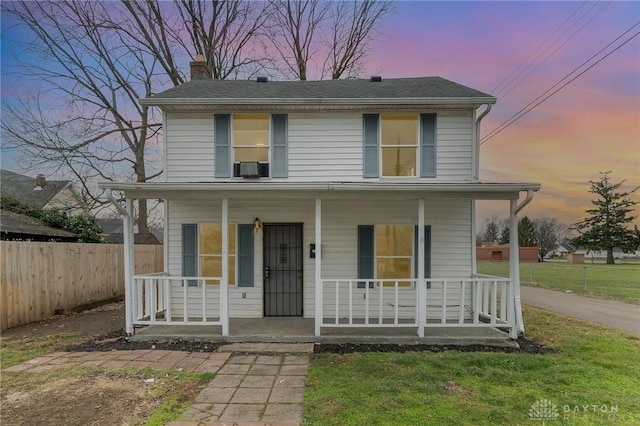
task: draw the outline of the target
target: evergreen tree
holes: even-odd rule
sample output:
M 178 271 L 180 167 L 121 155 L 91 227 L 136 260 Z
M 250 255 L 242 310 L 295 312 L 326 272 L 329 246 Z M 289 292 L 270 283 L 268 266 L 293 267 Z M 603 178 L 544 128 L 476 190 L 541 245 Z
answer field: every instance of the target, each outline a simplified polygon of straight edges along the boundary
M 506 223 L 501 232 L 499 240 L 499 244 L 503 245 L 511 243 L 510 242 L 510 229 L 509 227 Z
M 536 231 L 535 227 L 532 221 L 525 215 L 519 222 L 518 227 L 518 236 L 519 246 L 524 247 L 528 247 L 537 246 Z
M 614 264 L 613 249 L 618 248 L 625 252 L 633 252 L 640 247 L 640 233 L 637 226 L 633 229 L 629 229 L 629 225 L 638 216 L 633 214 L 635 205 L 640 203 L 629 199 L 630 195 L 636 192 L 639 187 L 626 191 L 618 191 L 625 181 L 614 183 L 610 182 L 609 177 L 610 172 L 601 172 L 602 178 L 598 181 L 590 181 L 591 187 L 589 192 L 596 195 L 596 199 L 591 201 L 595 208 L 585 210 L 589 216 L 572 226 L 580 235 L 573 240 L 574 244 L 585 247 L 589 250 L 607 250 L 607 264 Z

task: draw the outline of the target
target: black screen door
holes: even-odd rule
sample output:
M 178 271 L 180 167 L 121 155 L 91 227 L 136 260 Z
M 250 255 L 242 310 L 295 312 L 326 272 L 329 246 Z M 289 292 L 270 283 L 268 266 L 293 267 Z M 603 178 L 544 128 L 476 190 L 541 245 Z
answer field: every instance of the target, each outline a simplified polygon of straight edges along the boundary
M 303 316 L 303 269 L 302 224 L 264 224 L 264 316 Z

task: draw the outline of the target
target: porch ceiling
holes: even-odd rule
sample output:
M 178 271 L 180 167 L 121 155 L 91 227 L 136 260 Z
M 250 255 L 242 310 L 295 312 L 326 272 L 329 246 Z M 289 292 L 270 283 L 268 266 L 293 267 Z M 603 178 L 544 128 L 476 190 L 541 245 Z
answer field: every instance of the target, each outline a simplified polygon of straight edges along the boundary
M 101 183 L 100 188 L 123 192 L 126 199 L 242 199 L 253 200 L 260 199 L 267 200 L 282 199 L 303 200 L 323 199 L 330 200 L 392 200 L 448 198 L 454 199 L 491 200 L 517 200 L 522 191 L 538 191 L 541 185 L 536 183 L 433 183 L 388 181 L 380 182 L 277 182 L 269 181 L 208 182 L 168 183 L 164 182 L 152 183 Z

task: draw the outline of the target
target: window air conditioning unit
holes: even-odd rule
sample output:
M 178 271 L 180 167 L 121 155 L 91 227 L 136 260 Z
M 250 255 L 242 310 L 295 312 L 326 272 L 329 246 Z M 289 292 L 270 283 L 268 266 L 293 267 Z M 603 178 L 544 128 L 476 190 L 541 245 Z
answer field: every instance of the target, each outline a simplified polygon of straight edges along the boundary
M 259 162 L 240 162 L 240 176 L 244 178 L 260 178 L 259 166 Z

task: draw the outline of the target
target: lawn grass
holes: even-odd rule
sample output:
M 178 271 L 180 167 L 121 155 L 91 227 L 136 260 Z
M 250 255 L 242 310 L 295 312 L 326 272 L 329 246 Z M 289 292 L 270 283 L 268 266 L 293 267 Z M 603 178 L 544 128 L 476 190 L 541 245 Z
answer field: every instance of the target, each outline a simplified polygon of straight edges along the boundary
M 64 332 L 31 337 L 16 337 L 12 338 L 0 337 L 0 367 L 4 369 L 39 356 L 54 352 L 61 347 L 80 343 L 87 340 L 87 337 L 77 333 Z
M 566 262 L 543 262 L 539 263 L 520 263 L 520 276 L 522 284 L 594 296 L 636 304 L 640 304 L 640 263 L 630 263 L 610 265 L 598 263 L 570 264 Z M 479 273 L 507 277 L 509 276 L 509 262 L 478 262 L 477 268 Z
M 99 395 L 92 395 L 89 383 L 95 382 L 97 376 L 103 384 L 111 381 L 114 388 L 124 387 L 124 383 L 129 383 L 133 388 L 142 390 L 136 401 L 137 405 L 150 411 L 138 413 L 128 413 L 127 402 L 132 397 L 124 392 L 113 396 L 111 401 L 116 407 L 120 402 L 125 413 L 135 419 L 134 424 L 140 424 L 138 420 L 144 419 L 144 424 L 152 426 L 165 424 L 178 419 L 185 410 L 190 407 L 198 393 L 214 376 L 209 373 L 194 373 L 174 371 L 160 371 L 151 369 L 141 370 L 125 369 L 103 370 L 99 368 L 83 368 L 76 367 L 37 373 L 2 373 L 2 392 L 31 394 L 36 395 L 45 388 L 65 387 L 64 383 L 73 382 L 75 387 L 79 383 L 86 383 L 85 394 L 66 401 L 45 401 L 38 406 L 42 414 L 74 409 L 68 405 L 82 403 L 79 398 L 100 399 Z M 0 365 L 4 369 L 16 364 L 56 351 L 65 346 L 81 343 L 87 340 L 87 336 L 71 332 L 60 332 L 40 336 L 1 338 Z M 155 382 L 150 385 L 143 381 L 148 378 L 154 378 Z M 130 419 L 126 416 L 121 419 L 128 424 Z M 78 419 L 78 424 L 83 424 L 85 420 Z
M 338 355 L 324 354 L 315 356 L 310 366 L 305 397 L 305 421 L 312 425 L 405 425 L 428 424 L 485 425 L 508 424 L 543 424 L 529 417 L 531 405 L 541 400 L 550 400 L 558 409 L 559 418 L 547 424 L 587 425 L 612 423 L 609 415 L 615 416 L 616 425 L 639 425 L 640 418 L 640 338 L 616 331 L 525 306 L 525 321 L 528 336 L 555 349 L 556 353 L 543 355 L 492 353 L 467 353 L 452 351 L 437 353 L 373 353 Z M 618 410 L 614 413 L 601 413 L 602 406 L 606 406 L 608 411 Z M 583 407 L 597 405 L 597 409 Z

